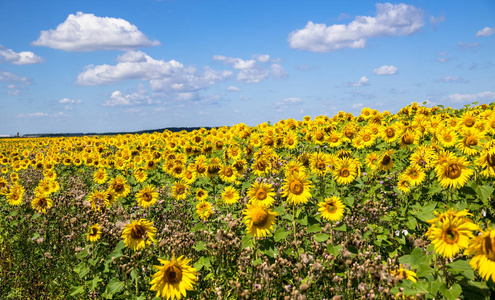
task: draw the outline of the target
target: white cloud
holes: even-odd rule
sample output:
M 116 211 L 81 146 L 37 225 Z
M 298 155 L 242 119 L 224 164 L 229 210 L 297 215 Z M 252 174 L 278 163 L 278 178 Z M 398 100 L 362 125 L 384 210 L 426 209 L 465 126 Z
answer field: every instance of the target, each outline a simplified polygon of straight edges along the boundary
M 226 88 L 227 91 L 234 92 L 239 92 L 242 90 L 238 87 L 234 86 L 230 86 Z
M 134 25 L 125 20 L 119 18 L 103 17 L 98 17 L 92 14 L 87 14 L 77 11 L 76 15 L 70 14 L 64 22 L 58 25 L 55 30 L 41 31 L 39 39 L 30 44 L 37 46 L 44 46 L 56 49 L 73 52 L 83 51 L 106 50 L 116 49 L 119 50 L 128 50 L 142 47 L 160 45 L 160 41 L 151 41 Z
M 105 101 L 102 105 L 111 107 L 118 106 L 130 106 L 147 104 L 149 105 L 155 103 L 147 94 L 147 91 L 141 88 L 140 88 L 135 92 L 125 95 L 120 91 L 115 91 L 111 94 L 110 98 Z
M 357 108 L 362 107 L 365 105 L 362 103 L 356 103 L 352 105 L 353 108 Z
M 266 55 L 253 55 L 255 59 L 245 60 L 239 58 L 229 57 L 221 55 L 214 55 L 211 60 L 218 61 L 222 61 L 224 64 L 232 66 L 234 69 L 238 70 L 237 75 L 237 80 L 241 82 L 254 83 L 260 82 L 266 78 L 271 74 L 275 80 L 285 78 L 289 75 L 284 68 L 278 63 L 272 63 L 269 68 L 265 64 L 269 62 L 281 62 L 277 59 L 270 59 L 269 55 L 265 54 Z
M 374 73 L 378 75 L 392 75 L 397 74 L 398 68 L 392 65 L 389 66 L 385 65 L 383 66 L 382 66 L 373 70 L 373 74 Z
M 82 100 L 75 100 L 67 98 L 64 98 L 59 101 L 59 104 L 78 104 L 82 103 Z
M 493 99 L 495 99 L 495 92 L 485 91 L 486 92 L 482 92 L 474 94 L 453 94 L 446 97 L 447 102 L 464 103 L 471 103 L 476 102 L 489 103 L 493 102 Z
M 300 98 L 296 97 L 291 97 L 293 98 L 285 98 L 284 100 L 280 101 L 274 103 L 273 106 L 276 110 L 277 111 L 282 111 L 286 109 L 290 106 L 294 105 L 298 105 L 302 104 L 302 100 Z
M 30 84 L 31 82 L 31 80 L 26 77 L 22 76 L 18 76 L 9 72 L 5 71 L 0 71 L 0 81 L 9 82 L 13 82 L 25 84 Z
M 435 82 L 444 83 L 465 83 L 470 82 L 459 76 L 445 76 L 435 81 Z
M 336 24 L 328 26 L 325 24 L 316 24 L 310 21 L 306 24 L 305 28 L 294 31 L 289 34 L 288 40 L 290 48 L 318 52 L 329 52 L 338 50 L 344 48 L 364 48 L 368 38 L 384 36 L 397 36 L 410 35 L 420 31 L 424 23 L 424 15 L 423 10 L 410 5 L 384 3 L 386 4 L 376 4 L 376 17 L 364 16 L 357 16 L 353 21 L 348 24 Z
M 354 83 L 348 82 L 344 85 L 346 86 L 359 87 L 365 86 L 369 86 L 370 84 L 368 78 L 364 76 L 363 76 L 357 81 L 359 82 Z
M 486 27 L 478 31 L 475 36 L 478 37 L 482 37 L 480 36 L 486 37 L 490 36 L 494 34 L 495 34 L 495 28 Z
M 44 59 L 36 55 L 32 52 L 28 51 L 24 51 L 17 53 L 10 49 L 5 48 L 4 46 L 0 45 L 0 63 L 3 62 L 10 63 L 18 65 L 33 64 L 41 63 L 45 61 Z
M 36 112 L 34 113 L 18 114 L 18 117 L 25 118 L 32 118 L 45 117 L 49 117 L 53 118 L 56 117 L 60 117 L 64 116 L 64 113 L 62 112 L 58 112 L 54 114 L 50 114 L 42 112 Z

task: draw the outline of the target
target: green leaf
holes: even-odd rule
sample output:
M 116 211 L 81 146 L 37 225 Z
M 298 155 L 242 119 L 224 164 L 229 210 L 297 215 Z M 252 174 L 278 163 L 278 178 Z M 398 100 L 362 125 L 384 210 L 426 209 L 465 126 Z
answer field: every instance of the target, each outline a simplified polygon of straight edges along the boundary
M 71 297 L 75 296 L 84 292 L 84 287 L 82 286 L 71 286 L 71 287 L 69 291 Z
M 284 228 L 280 226 L 275 233 L 274 238 L 274 240 L 277 242 L 281 242 L 279 241 L 285 240 L 290 233 L 290 231 L 285 231 L 285 229 Z
M 105 263 L 110 263 L 112 262 L 112 258 L 116 259 L 122 256 L 122 249 L 125 248 L 125 244 L 124 240 L 121 240 L 116 246 L 114 250 L 109 254 L 105 260 Z
M 417 225 L 417 221 L 415 217 L 409 216 L 407 219 L 407 220 L 405 224 L 410 230 L 415 230 L 415 229 Z
M 462 289 L 460 285 L 456 283 L 455 284 L 454 283 L 450 289 L 448 289 L 444 286 L 446 285 L 441 286 L 439 290 L 442 295 L 446 298 L 450 300 L 454 300 L 458 298 L 462 292 Z
M 342 245 L 338 244 L 340 245 L 333 246 L 329 244 L 328 243 L 327 248 L 329 254 L 333 254 L 336 258 L 340 253 L 339 251 L 343 248 Z
M 195 232 L 199 230 L 207 230 L 207 227 L 202 223 L 198 223 L 190 229 L 191 232 Z
M 135 280 L 137 278 L 138 274 L 137 270 L 134 268 L 133 268 L 130 274 L 132 280 Z
M 243 249 L 248 247 L 252 247 L 254 242 L 253 241 L 252 237 L 249 235 L 245 235 L 242 240 L 242 242 L 241 246 Z
M 312 225 L 307 228 L 307 232 L 310 233 L 322 231 L 322 229 L 320 225 L 319 224 L 315 224 L 313 225 Z
M 453 274 L 457 274 L 462 273 L 463 276 L 470 280 L 474 280 L 475 279 L 474 272 L 468 261 L 461 259 L 459 259 L 455 261 L 448 264 L 447 265 L 447 266 Z
M 419 277 L 425 277 L 433 273 L 434 271 L 433 267 L 432 269 L 429 263 L 420 263 L 416 271 L 416 275 Z
M 334 228 L 333 229 L 337 231 L 341 231 L 345 232 L 347 231 L 347 227 L 345 223 L 343 223 L 343 224 Z
M 106 289 L 104 294 L 106 299 L 111 299 L 115 293 L 120 292 L 121 290 L 125 285 L 125 283 L 121 281 L 116 277 L 113 277 L 109 282 L 106 287 Z
M 324 242 L 328 240 L 330 236 L 328 234 L 324 233 L 318 233 L 314 235 L 314 238 L 316 242 L 320 242 L 320 243 Z
M 209 258 L 210 257 L 203 257 L 205 256 L 201 257 L 200 258 L 194 265 L 194 268 L 198 270 L 198 271 L 200 270 L 204 267 L 209 267 L 211 266 L 211 262 Z
M 345 204 L 349 207 L 352 208 L 354 203 L 354 197 L 349 196 L 344 198 L 343 197 L 342 202 Z
M 485 186 L 480 186 L 475 190 L 478 195 L 482 200 L 483 202 L 487 202 L 490 197 L 494 191 L 495 189 L 492 187 L 488 185 L 483 185 Z
M 198 251 L 198 252 L 206 249 L 207 247 L 206 248 L 206 243 L 202 241 L 198 241 L 194 246 L 193 248 L 197 251 Z
M 103 280 L 97 275 L 96 275 L 91 282 L 90 288 L 92 289 L 90 290 L 94 290 L 98 285 L 100 281 L 101 283 Z

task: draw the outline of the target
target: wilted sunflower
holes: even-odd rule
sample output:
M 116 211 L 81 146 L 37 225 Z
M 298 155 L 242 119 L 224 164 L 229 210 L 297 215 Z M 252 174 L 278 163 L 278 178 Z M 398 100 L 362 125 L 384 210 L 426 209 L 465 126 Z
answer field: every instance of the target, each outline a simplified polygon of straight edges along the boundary
M 35 197 L 31 202 L 31 204 L 32 208 L 36 210 L 38 212 L 46 213 L 46 209 L 50 208 L 52 205 L 52 200 L 42 195 Z
M 11 186 L 9 192 L 6 197 L 8 203 L 13 206 L 18 206 L 22 204 L 24 198 L 24 194 L 25 190 L 24 187 L 17 183 L 15 183 L 15 184 Z
M 307 203 L 311 195 L 310 189 L 312 188 L 311 182 L 308 177 L 305 173 L 299 173 L 297 174 L 293 174 L 286 177 L 283 187 L 282 196 L 287 197 L 287 203 L 294 205 Z
M 331 196 L 333 197 L 325 198 L 323 202 L 318 203 L 319 208 L 318 210 L 323 218 L 329 221 L 337 221 L 341 219 L 342 219 L 345 207 L 340 198 L 336 196 Z
M 349 184 L 355 179 L 358 174 L 358 167 L 353 159 L 345 158 L 337 160 L 333 174 L 338 184 L 343 184 L 341 185 Z
M 464 186 L 469 180 L 469 177 L 475 172 L 468 168 L 468 163 L 464 157 L 452 157 L 447 160 L 444 164 L 439 166 L 437 176 L 441 186 L 445 188 L 456 188 Z
M 277 213 L 273 211 L 266 207 L 260 206 L 256 204 L 253 205 L 247 204 L 247 209 L 243 209 L 244 218 L 244 222 L 247 227 L 247 233 L 255 237 L 263 237 L 269 234 L 270 230 L 274 230 L 273 226 L 276 220 Z
M 258 206 L 268 207 L 272 205 L 275 200 L 273 198 L 276 194 L 270 184 L 267 184 L 263 182 L 260 183 L 255 180 L 247 192 L 247 196 L 250 202 L 250 203 L 260 205 Z
M 157 229 L 153 226 L 153 222 L 142 219 L 126 225 L 122 233 L 122 237 L 124 240 L 126 246 L 134 250 L 134 251 L 145 248 L 146 244 L 150 244 L 155 241 L 154 236 L 156 233 Z
M 199 216 L 202 220 L 205 220 L 209 218 L 212 212 L 212 206 L 210 202 L 206 201 L 200 201 L 196 206 L 196 211 Z
M 97 170 L 96 170 L 93 175 L 93 181 L 99 184 L 103 184 L 107 181 L 108 177 L 108 175 L 105 170 L 106 169 L 101 168 Z
M 123 176 L 119 175 L 117 177 L 110 180 L 109 185 L 109 189 L 112 189 L 115 193 L 117 197 L 126 197 L 130 192 L 130 188 L 127 182 Z
M 466 255 L 474 255 L 470 262 L 470 264 L 473 269 L 478 271 L 482 278 L 487 281 L 491 278 L 495 283 L 495 230 L 490 228 L 490 223 L 488 223 L 486 231 L 480 229 L 481 234 L 476 237 L 469 246 L 464 253 Z
M 98 223 L 96 223 L 90 227 L 88 233 L 87 231 L 86 237 L 87 241 L 91 242 L 95 242 L 99 240 L 101 237 L 101 228 Z
M 442 220 L 438 220 L 428 231 L 427 235 L 434 245 L 436 252 L 447 258 L 451 258 L 458 254 L 463 249 L 467 248 L 470 244 L 470 239 L 474 238 L 473 231 L 480 229 L 475 223 L 466 218 L 451 216 L 445 216 Z
M 147 185 L 137 193 L 135 197 L 139 205 L 144 208 L 153 205 L 157 202 L 159 194 L 156 190 L 156 187 L 152 185 Z
M 150 283 L 152 285 L 150 289 L 152 291 L 157 291 L 156 296 L 168 299 L 181 299 L 181 297 L 186 297 L 186 291 L 193 290 L 193 285 L 197 282 L 196 274 L 197 270 L 189 265 L 191 260 L 181 256 L 176 260 L 175 253 L 170 261 L 158 258 L 158 260 L 162 264 L 153 266 L 159 270 L 156 273 L 152 275 L 153 278 Z
M 390 269 L 390 273 L 396 277 L 400 280 L 402 280 L 407 279 L 412 281 L 415 282 L 417 281 L 417 276 L 415 272 L 408 270 L 404 269 L 401 263 L 399 267 L 400 268 L 398 268 L 391 270 Z
M 233 187 L 229 186 L 227 187 L 225 187 L 225 188 L 221 194 L 221 197 L 225 203 L 230 205 L 233 204 L 237 203 L 240 198 L 239 192 Z

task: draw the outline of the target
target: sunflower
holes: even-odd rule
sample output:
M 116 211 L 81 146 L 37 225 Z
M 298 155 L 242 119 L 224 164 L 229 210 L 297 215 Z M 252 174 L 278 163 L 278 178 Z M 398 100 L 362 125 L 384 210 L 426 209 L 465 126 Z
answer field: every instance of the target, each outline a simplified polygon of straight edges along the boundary
M 399 176 L 398 180 L 397 187 L 402 193 L 406 194 L 410 191 L 410 187 L 409 178 L 407 175 L 403 174 Z
M 305 173 L 299 173 L 297 174 L 293 174 L 286 177 L 283 187 L 282 196 L 287 197 L 288 203 L 294 205 L 307 203 L 311 195 L 310 190 L 313 186 Z
M 422 145 L 417 147 L 415 151 L 410 157 L 411 166 L 412 165 L 418 165 L 425 170 L 425 171 L 430 169 L 433 165 L 434 160 L 436 159 L 436 155 L 434 149 L 430 146 L 426 145 Z
M 105 170 L 106 169 L 101 168 L 94 172 L 93 177 L 93 181 L 99 184 L 104 184 L 107 180 L 108 179 L 108 175 Z
M 407 131 L 400 137 L 400 147 L 402 148 L 407 147 L 416 143 L 418 139 L 418 135 L 414 134 L 413 132 Z
M 331 196 L 333 197 L 325 198 L 323 202 L 318 203 L 319 208 L 318 210 L 323 218 L 329 221 L 337 221 L 341 219 L 342 219 L 345 207 L 340 198 L 336 196 Z
M 414 186 L 418 185 L 422 183 L 426 177 L 426 175 L 424 171 L 420 166 L 415 164 L 416 165 L 412 165 L 408 166 L 402 175 L 406 176 L 408 180 L 410 186 Z
M 394 165 L 393 155 L 394 151 L 392 150 L 388 150 L 384 152 L 378 162 L 378 170 L 387 172 L 391 171 Z
M 89 201 L 91 205 L 91 209 L 97 211 L 101 210 L 102 207 L 108 207 L 107 202 L 107 198 L 106 191 L 102 191 L 96 190 L 92 192 L 87 196 L 88 203 Z
M 495 149 L 493 148 L 489 150 L 484 150 L 481 154 L 481 156 L 477 159 L 476 164 L 482 168 L 483 168 L 483 170 L 480 174 L 486 177 L 494 177 L 495 175 Z
M 152 226 L 153 222 L 141 219 L 126 225 L 122 233 L 122 237 L 124 240 L 126 246 L 129 247 L 135 251 L 140 249 L 144 249 L 146 244 L 150 244 L 155 241 L 154 236 L 158 230 Z
M 277 213 L 264 206 L 260 206 L 257 204 L 251 205 L 247 203 L 247 209 L 243 210 L 244 218 L 244 222 L 247 227 L 247 233 L 255 237 L 263 237 L 269 234 L 270 230 L 274 230 L 273 226 L 276 220 Z
M 212 212 L 212 206 L 210 202 L 206 201 L 200 201 L 196 206 L 196 211 L 199 216 L 202 220 L 205 220 L 209 218 Z
M 232 186 L 228 186 L 227 188 L 226 186 L 221 194 L 221 197 L 225 203 L 230 205 L 233 204 L 237 203 L 240 198 L 239 192 L 233 187 Z
M 478 230 L 479 227 L 467 218 L 465 218 L 448 215 L 437 221 L 427 232 L 428 237 L 434 245 L 436 252 L 447 258 L 451 258 L 458 254 L 463 249 L 467 248 L 470 243 L 470 239 L 474 238 L 473 231 Z
M 231 183 L 236 184 L 240 182 L 236 180 L 239 175 L 237 169 L 233 166 L 227 165 L 223 165 L 225 166 L 222 166 L 219 172 L 219 175 L 222 181 L 226 183 Z
M 144 208 L 153 205 L 157 202 L 159 194 L 156 190 L 156 187 L 152 185 L 147 185 L 137 193 L 135 197 L 139 205 Z
M 290 150 L 294 149 L 297 145 L 298 143 L 298 139 L 297 135 L 294 131 L 290 130 L 285 134 L 284 139 L 284 144 L 286 148 Z
M 119 175 L 117 177 L 110 180 L 109 184 L 109 188 L 113 190 L 115 193 L 117 197 L 126 197 L 130 192 L 130 188 L 123 176 Z
M 8 203 L 13 206 L 18 206 L 22 204 L 25 190 L 24 187 L 17 183 L 15 183 L 15 184 L 11 186 L 9 192 L 6 197 Z
M 52 205 L 52 200 L 41 195 L 41 196 L 36 197 L 31 201 L 31 205 L 33 209 L 34 209 L 38 212 L 46 213 L 46 209 L 51 207 Z
M 326 153 L 320 152 L 316 152 L 310 155 L 310 168 L 313 174 L 320 176 L 324 175 L 328 172 L 329 168 L 330 162 Z
M 469 177 L 475 172 L 468 168 L 468 163 L 464 157 L 453 157 L 448 159 L 445 163 L 439 166 L 437 176 L 441 186 L 445 188 L 456 188 L 464 186 L 469 180 Z
M 465 255 L 474 255 L 470 262 L 470 264 L 473 269 L 478 271 L 482 278 L 487 281 L 491 278 L 495 283 L 495 230 L 491 229 L 488 223 L 486 231 L 481 230 L 481 234 L 476 237 L 468 248 L 464 252 Z
M 446 129 L 446 128 L 435 134 L 435 135 L 440 144 L 445 148 L 449 148 L 455 146 L 458 140 L 458 135 L 456 130 L 452 129 Z
M 399 267 L 400 268 L 398 268 L 391 270 L 390 269 L 390 273 L 396 277 L 400 280 L 402 280 L 407 279 L 412 281 L 415 282 L 417 281 L 417 276 L 415 272 L 408 270 L 404 269 L 401 263 Z
M 479 150 L 473 147 L 477 146 L 481 143 L 481 139 L 483 139 L 484 135 L 473 128 L 469 128 L 461 132 L 462 137 L 461 139 L 457 144 L 457 148 L 463 152 L 463 154 L 473 156 L 477 154 Z
M 188 197 L 189 189 L 189 185 L 187 185 L 184 181 L 180 180 L 178 181 L 176 181 L 172 187 L 172 193 L 173 197 L 177 200 L 181 200 L 186 199 L 187 195 Z
M 333 131 L 328 135 L 327 142 L 329 147 L 335 148 L 341 145 L 343 141 L 342 135 L 337 131 Z
M 205 190 L 201 188 L 198 188 L 195 193 L 196 199 L 199 201 L 204 201 L 206 200 L 208 196 L 208 192 Z
M 181 256 L 176 260 L 175 253 L 170 261 L 158 258 L 158 259 L 161 264 L 160 266 L 153 266 L 159 270 L 151 276 L 154 278 L 148 283 L 152 285 L 150 289 L 152 291 L 156 291 L 156 298 L 160 297 L 168 299 L 181 299 L 182 297 L 186 297 L 187 290 L 193 290 L 193 286 L 197 280 L 196 275 L 197 270 L 189 265 L 191 260 Z
M 5 178 L 1 177 L 0 178 L 0 195 L 5 195 L 7 193 L 8 189 L 8 182 Z
M 277 194 L 273 190 L 272 186 L 263 182 L 260 183 L 255 180 L 247 192 L 247 196 L 250 202 L 250 203 L 260 205 L 258 206 L 268 207 L 272 205 L 275 200 L 273 197 Z
M 349 158 L 343 158 L 345 159 L 341 159 L 337 160 L 333 174 L 338 184 L 349 184 L 355 179 L 358 174 L 358 167 L 355 162 L 355 161 Z
M 94 224 L 90 227 L 88 233 L 87 231 L 86 237 L 87 241 L 91 242 L 95 242 L 99 240 L 101 237 L 101 232 L 102 232 L 101 228 L 97 222 L 96 224 Z
M 133 175 L 137 182 L 142 183 L 148 178 L 147 172 L 144 168 L 140 167 L 133 172 Z
M 367 153 L 365 161 L 366 165 L 369 169 L 373 171 L 373 170 L 377 169 L 378 165 L 378 161 L 380 160 L 380 156 L 376 153 L 374 152 L 372 152 L 368 154 Z
M 307 171 L 306 169 L 300 161 L 296 160 L 290 160 L 284 167 L 286 177 L 291 175 L 292 174 L 306 173 Z
M 269 172 L 271 168 L 270 164 L 266 159 L 262 158 L 259 158 L 255 160 L 251 166 L 252 172 L 253 170 L 254 175 L 259 176 L 264 176 Z

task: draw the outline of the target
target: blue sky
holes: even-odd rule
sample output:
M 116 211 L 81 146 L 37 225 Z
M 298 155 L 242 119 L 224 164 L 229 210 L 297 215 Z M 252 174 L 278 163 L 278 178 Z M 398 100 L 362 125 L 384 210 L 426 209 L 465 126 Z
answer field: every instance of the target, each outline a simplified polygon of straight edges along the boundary
M 490 0 L 381 2 L 363 1 L 197 1 L 184 0 L 64 1 L 19 1 L 0 1 L 0 134 L 54 133 L 132 131 L 169 127 L 221 126 L 242 123 L 252 126 L 268 121 L 273 123 L 286 118 L 301 120 L 304 116 L 333 115 L 341 111 L 357 114 L 365 107 L 394 112 L 413 102 L 448 105 L 459 108 L 471 102 L 489 103 L 495 100 L 495 2 Z

